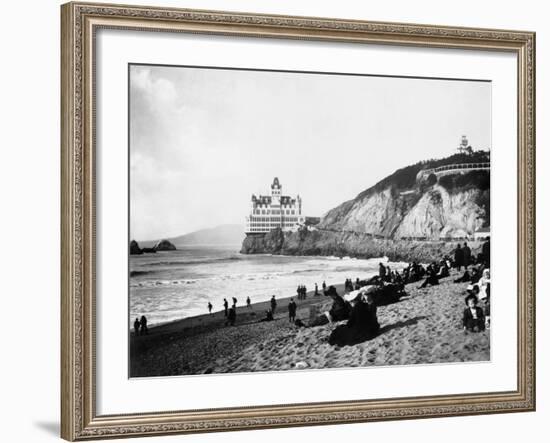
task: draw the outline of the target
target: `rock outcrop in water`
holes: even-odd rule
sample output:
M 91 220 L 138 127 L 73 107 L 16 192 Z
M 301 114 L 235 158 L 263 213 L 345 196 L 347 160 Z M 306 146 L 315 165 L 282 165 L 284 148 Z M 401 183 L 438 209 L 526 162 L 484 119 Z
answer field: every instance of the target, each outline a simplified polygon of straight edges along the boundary
M 386 256 L 391 260 L 426 261 L 449 253 L 456 244 L 457 239 L 468 238 L 478 229 L 490 225 L 490 175 L 488 170 L 474 170 L 437 175 L 431 174 L 421 180 L 417 180 L 423 170 L 444 165 L 469 162 L 488 162 L 489 154 L 479 150 L 473 158 L 464 154 L 455 155 L 445 159 L 419 163 L 399 170 L 357 196 L 328 211 L 314 230 L 304 228 L 292 233 L 275 230 L 265 234 L 248 235 L 243 242 L 241 252 L 246 254 L 263 253 L 291 255 L 319 255 L 350 256 L 366 258 Z M 478 245 L 474 244 L 473 253 L 477 252 Z
M 164 239 L 160 241 L 154 246 L 155 251 L 169 251 L 176 250 L 176 246 L 169 241 Z
M 129 247 L 130 255 L 139 255 L 143 254 L 143 252 L 136 240 L 132 240 Z

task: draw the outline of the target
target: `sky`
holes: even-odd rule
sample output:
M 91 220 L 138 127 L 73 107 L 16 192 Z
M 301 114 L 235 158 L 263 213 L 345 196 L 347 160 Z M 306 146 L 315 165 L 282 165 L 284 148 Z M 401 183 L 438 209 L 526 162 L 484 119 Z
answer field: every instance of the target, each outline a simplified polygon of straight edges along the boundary
M 130 69 L 130 141 L 130 237 L 140 240 L 151 240 L 179 235 L 223 224 L 243 224 L 249 210 L 251 194 L 269 194 L 273 177 L 278 176 L 283 188 L 283 195 L 302 196 L 305 216 L 319 216 L 371 186 L 397 169 L 423 160 L 448 156 L 456 151 L 462 135 L 466 135 L 474 149 L 491 149 L 491 84 L 487 82 L 308 73 L 259 71 L 132 65 Z

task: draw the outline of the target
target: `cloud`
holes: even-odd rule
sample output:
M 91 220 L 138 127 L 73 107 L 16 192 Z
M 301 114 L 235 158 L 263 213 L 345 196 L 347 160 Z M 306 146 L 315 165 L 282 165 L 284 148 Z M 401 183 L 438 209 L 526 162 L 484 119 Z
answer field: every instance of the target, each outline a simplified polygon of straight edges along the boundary
M 490 83 L 268 72 L 168 67 L 132 66 L 130 80 L 130 125 L 131 235 L 141 240 L 180 234 L 205 227 L 226 223 L 242 223 L 247 212 L 251 193 L 268 192 L 273 176 L 281 178 L 284 193 L 302 195 L 307 215 L 320 215 L 341 202 L 351 198 L 398 168 L 423 159 L 449 155 L 457 147 L 461 134 L 468 135 L 474 147 L 490 147 Z

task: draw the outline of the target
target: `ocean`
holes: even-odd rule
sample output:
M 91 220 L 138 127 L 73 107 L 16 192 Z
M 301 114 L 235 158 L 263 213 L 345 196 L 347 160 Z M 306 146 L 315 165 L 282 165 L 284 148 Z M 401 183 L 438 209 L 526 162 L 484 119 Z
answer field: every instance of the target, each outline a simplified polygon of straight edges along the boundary
M 208 313 L 207 306 L 209 301 L 214 305 L 213 312 L 223 309 L 224 296 L 231 304 L 231 297 L 236 297 L 240 306 L 244 306 L 248 295 L 253 303 L 269 300 L 273 294 L 278 298 L 295 295 L 298 284 L 306 285 L 308 291 L 313 290 L 316 282 L 321 290 L 323 280 L 327 285 L 343 283 L 346 278 L 367 278 L 378 273 L 378 263 L 387 259 L 364 259 L 310 256 L 250 255 L 239 254 L 240 245 L 222 246 L 195 246 L 181 247 L 177 250 L 130 256 L 129 319 L 131 327 L 135 318 L 145 314 L 149 325 L 157 325 L 183 318 Z

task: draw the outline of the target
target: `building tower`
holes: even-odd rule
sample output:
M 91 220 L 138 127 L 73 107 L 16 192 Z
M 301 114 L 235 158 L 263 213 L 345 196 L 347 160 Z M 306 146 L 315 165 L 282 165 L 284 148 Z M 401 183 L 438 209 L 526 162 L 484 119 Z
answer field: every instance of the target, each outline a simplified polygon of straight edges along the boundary
M 469 144 L 468 145 L 468 140 L 466 136 L 467 135 L 462 135 L 460 144 L 457 150 L 458 150 L 459 153 L 464 154 L 462 153 L 467 153 Z
M 272 206 L 276 206 L 280 205 L 282 189 L 282 187 L 279 182 L 278 177 L 275 177 L 273 182 L 271 186 L 272 197 L 271 202 Z

